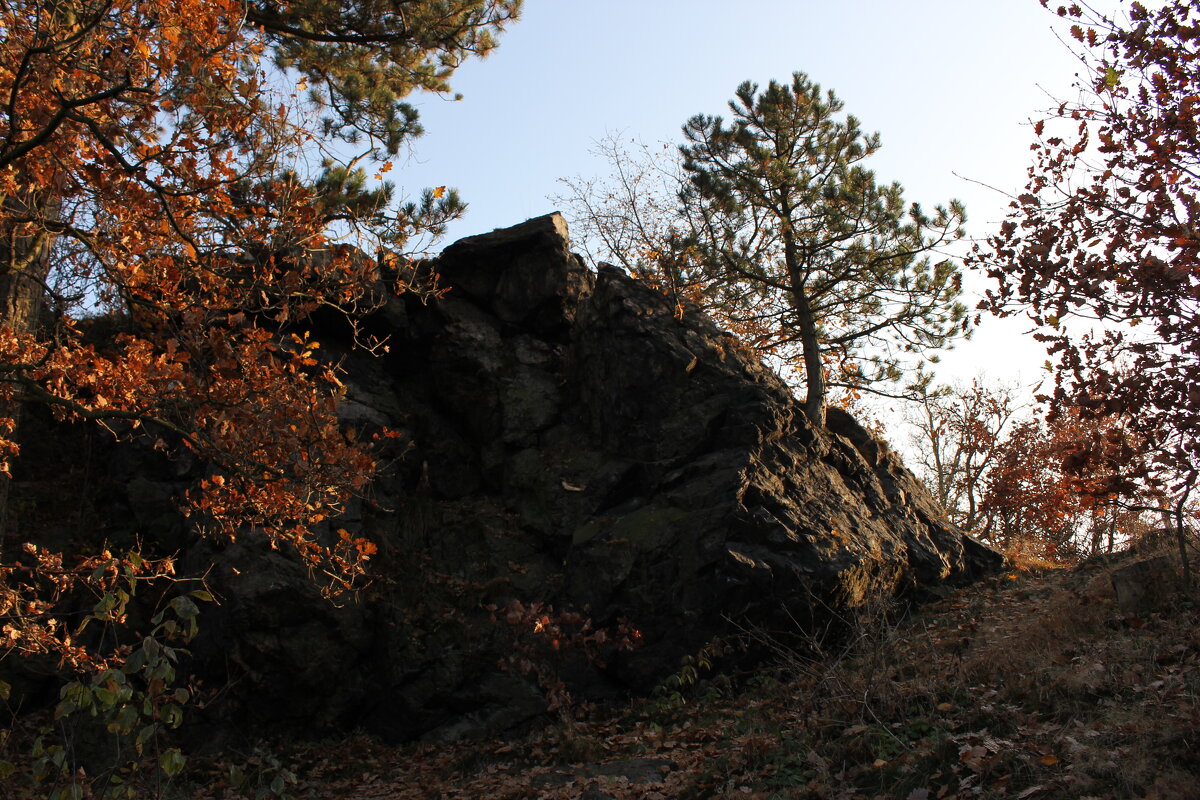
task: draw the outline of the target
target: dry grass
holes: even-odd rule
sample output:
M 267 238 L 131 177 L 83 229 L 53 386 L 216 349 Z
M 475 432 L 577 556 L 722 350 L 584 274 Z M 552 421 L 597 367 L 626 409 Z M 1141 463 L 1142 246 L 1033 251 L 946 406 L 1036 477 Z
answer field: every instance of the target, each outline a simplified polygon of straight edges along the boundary
M 948 594 L 894 623 L 891 608 L 870 609 L 856 620 L 852 635 L 836 646 L 811 640 L 802 648 L 779 648 L 779 663 L 731 689 L 731 683 L 708 673 L 655 697 L 586 721 L 560 721 L 520 740 L 388 747 L 360 736 L 342 742 L 277 748 L 277 762 L 300 777 L 285 790 L 292 797 L 367 800 L 414 798 L 791 798 L 913 800 L 984 798 L 1095 800 L 1194 800 L 1200 793 L 1200 613 L 1195 597 L 1181 596 L 1167 608 L 1135 616 L 1118 611 L 1110 584 L 1111 565 L 1097 563 L 1078 568 L 1015 570 Z M 230 756 L 192 762 L 192 783 L 178 786 L 181 797 L 239 798 L 227 780 Z M 821 649 L 821 658 L 800 656 Z

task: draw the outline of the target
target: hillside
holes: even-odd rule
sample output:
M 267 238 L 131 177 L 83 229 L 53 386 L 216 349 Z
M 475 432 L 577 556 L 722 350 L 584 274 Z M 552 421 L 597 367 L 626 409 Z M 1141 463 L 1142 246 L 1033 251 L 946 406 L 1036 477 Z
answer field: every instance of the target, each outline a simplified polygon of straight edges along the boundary
M 850 644 L 814 658 L 782 650 L 776 667 L 732 680 L 695 661 L 651 698 L 616 708 L 578 709 L 583 719 L 562 719 L 518 739 L 387 747 L 362 736 L 342 741 L 223 754 L 194 762 L 184 795 L 205 798 L 252 797 L 272 784 L 292 797 L 373 800 L 409 798 L 789 798 L 926 800 L 930 798 L 1068 798 L 1172 800 L 1194 799 L 1200 780 L 1200 616 L 1194 597 L 1165 610 L 1132 615 L 1116 608 L 1110 573 L 1132 559 L 1126 556 L 1067 569 L 1014 570 L 945 594 L 889 626 L 881 612 L 863 617 Z M 230 785 L 231 766 L 241 783 L 240 792 Z
M 354 329 L 338 316 L 313 320 L 311 338 L 338 368 L 345 389 L 338 420 L 364 437 L 379 435 L 380 474 L 339 516 L 314 522 L 313 541 L 352 547 L 371 563 L 358 592 L 331 605 L 320 586 L 329 578 L 286 546 L 255 536 L 203 536 L 197 519 L 177 510 L 213 467 L 202 459 L 164 454 L 147 442 L 121 442 L 29 411 L 22 420 L 27 446 L 11 486 L 7 552 L 21 552 L 25 540 L 87 554 L 143 544 L 146 555 L 175 555 L 182 584 L 138 591 L 129 629 L 106 641 L 136 646 L 174 594 L 203 587 L 203 607 L 185 671 L 205 687 L 188 698 L 186 725 L 208 746 L 265 735 L 302 739 L 361 730 L 392 742 L 499 735 L 541 717 L 563 691 L 593 702 L 648 693 L 708 642 L 745 628 L 820 629 L 864 599 L 963 584 L 999 568 L 1003 557 L 951 525 L 915 475 L 843 410 L 830 410 L 825 425 L 812 424 L 788 385 L 694 306 L 677 315 L 670 299 L 613 267 L 592 272 L 572 253 L 565 221 L 557 213 L 453 244 L 435 264 L 449 295 L 429 303 L 380 290 L 380 306 L 360 324 L 393 348 L 375 355 L 354 352 Z M 586 650 L 552 676 L 495 666 L 515 655 L 563 657 L 533 626 L 543 618 Z M 15 685 L 10 704 L 27 712 L 56 697 L 61 685 L 13 658 L 0 666 L 0 680 Z M 95 598 L 62 612 L 73 617 L 95 607 Z
M 29 444 L 11 486 L 9 531 L 43 531 L 40 541 L 84 552 L 144 541 L 162 555 L 177 550 L 179 587 L 205 586 L 187 596 L 160 589 L 90 602 L 65 595 L 67 616 L 113 622 L 92 640 L 128 656 L 125 667 L 64 688 L 53 659 L 9 661 L 0 679 L 0 700 L 17 723 L 0 741 L 0 796 L 82 800 L 98 785 L 130 798 L 764 798 L 1194 798 L 1199 646 L 1194 599 L 1127 614 L 1115 602 L 1110 575 L 1133 557 L 1071 569 L 1002 571 L 1002 556 L 956 529 L 898 457 L 842 410 L 815 426 L 782 381 L 695 308 L 680 315 L 663 296 L 613 267 L 590 273 L 572 252 L 562 217 L 552 215 L 453 244 L 436 264 L 452 294 L 434 303 L 391 296 L 362 324 L 398 345 L 380 358 L 354 355 L 337 325 L 313 328 L 343 371 L 342 423 L 396 432 L 389 469 L 364 500 L 313 534 L 362 545 L 372 558 L 372 581 L 351 600 L 331 606 L 300 563 L 253 537 L 230 542 L 201 538 L 178 513 L 177 499 L 209 470 L 203 462 L 101 437 L 31 412 L 21 420 Z M 912 609 L 881 602 L 896 596 L 923 600 Z M 1166 567 L 1145 588 L 1174 583 Z M 198 636 L 181 635 L 200 616 Z

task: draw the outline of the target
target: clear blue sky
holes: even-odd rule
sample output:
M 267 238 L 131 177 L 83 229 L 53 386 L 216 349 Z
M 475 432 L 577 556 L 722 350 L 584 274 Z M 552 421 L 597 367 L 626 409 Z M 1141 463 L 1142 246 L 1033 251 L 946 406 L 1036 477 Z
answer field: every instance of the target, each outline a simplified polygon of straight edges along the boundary
M 748 79 L 762 84 L 801 71 L 837 93 L 867 131 L 880 131 L 884 149 L 871 163 L 880 179 L 904 184 L 907 199 L 931 206 L 956 196 L 967 204 L 970 236 L 983 236 L 1003 218 L 1007 198 L 972 181 L 1012 192 L 1023 185 L 1032 134 L 1027 122 L 1070 92 L 1078 63 L 1054 32 L 1064 32 L 1060 20 L 1033 0 L 743 0 L 526 0 L 523 18 L 507 32 L 492 57 L 463 66 L 453 84 L 465 97 L 457 102 L 433 96 L 417 99 L 427 134 L 415 143 L 412 157 L 390 176 L 414 195 L 423 186 L 449 185 L 459 188 L 470 209 L 450 230 L 447 242 L 554 210 L 547 196 L 562 190 L 555 181 L 567 175 L 591 176 L 607 170 L 587 153 L 593 142 L 614 131 L 648 142 L 678 142 L 680 127 L 694 113 L 723 113 L 738 83 Z M 1034 378 L 1045 355 L 1018 334 L 1021 326 L 986 322 L 976 338 L 947 357 L 946 377 L 968 377 L 983 368 L 1007 376 L 1019 365 L 1025 378 Z

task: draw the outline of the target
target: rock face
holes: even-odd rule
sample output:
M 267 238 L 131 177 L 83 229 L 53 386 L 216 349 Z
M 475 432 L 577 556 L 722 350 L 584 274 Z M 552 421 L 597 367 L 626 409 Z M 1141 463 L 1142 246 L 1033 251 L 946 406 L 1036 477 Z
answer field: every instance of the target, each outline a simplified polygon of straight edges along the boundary
M 208 579 L 223 603 L 204 612 L 195 665 L 212 685 L 230 685 L 209 708 L 212 721 L 316 732 L 329 727 L 361 727 L 394 738 L 466 735 L 518 725 L 546 710 L 546 686 L 560 682 L 578 697 L 649 690 L 707 642 L 738 624 L 791 632 L 868 598 L 972 577 L 1000 565 L 1000 556 L 949 526 L 922 487 L 891 452 L 843 412 L 831 409 L 827 431 L 814 428 L 785 384 L 694 308 L 676 317 L 669 301 L 612 266 L 591 273 L 571 251 L 564 221 L 552 215 L 450 245 L 436 263 L 448 295 L 426 305 L 411 297 L 392 297 L 365 325 L 390 339 L 389 354 L 378 359 L 347 351 L 345 419 L 360 426 L 387 425 L 405 434 L 373 496 L 336 525 L 360 530 L 380 546 L 379 575 L 357 602 L 338 608 L 324 604 L 300 567 L 250 541 L 225 548 L 195 544 L 187 557 L 197 567 L 216 561 Z M 598 629 L 623 621 L 641 634 L 637 649 L 604 653 L 603 666 L 536 639 L 529 620 L 512 608 L 585 614 Z M 552 672 L 497 668 L 497 661 L 542 645 Z M 322 331 L 323 349 L 335 348 L 336 331 Z

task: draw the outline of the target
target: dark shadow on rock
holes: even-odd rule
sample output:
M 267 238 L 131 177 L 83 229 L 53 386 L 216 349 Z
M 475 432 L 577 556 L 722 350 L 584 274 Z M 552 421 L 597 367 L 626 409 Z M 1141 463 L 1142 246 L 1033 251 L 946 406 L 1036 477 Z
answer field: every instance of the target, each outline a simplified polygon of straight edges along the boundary
M 458 738 L 520 727 L 545 711 L 547 683 L 558 681 L 577 698 L 607 698 L 651 689 L 709 641 L 745 625 L 771 631 L 827 623 L 831 615 L 874 598 L 973 578 L 1000 566 L 1002 557 L 956 530 L 899 459 L 844 412 L 831 408 L 827 430 L 813 427 L 787 385 L 693 307 L 678 316 L 668 299 L 613 267 L 591 271 L 571 252 L 564 221 L 556 214 L 455 243 L 433 265 L 449 292 L 438 302 L 391 296 L 362 325 L 390 338 L 391 352 L 378 358 L 356 351 L 334 322 L 316 333 L 324 350 L 345 359 L 345 419 L 365 431 L 385 425 L 403 434 L 387 455 L 391 464 L 349 518 L 334 523 L 378 544 L 377 574 L 362 594 L 338 609 L 322 600 L 303 568 L 249 539 L 234 545 L 192 544 L 184 560 L 198 570 L 210 563 L 209 581 L 221 605 L 204 611 L 192 665 L 219 693 L 207 704 L 204 730 L 318 735 L 327 730 L 363 728 L 393 739 Z M 630 652 L 599 652 L 603 666 L 591 665 L 493 617 L 513 601 L 582 614 L 598 629 L 625 623 L 639 633 L 641 646 Z M 163 478 L 129 473 L 124 496 L 144 525 L 182 539 L 166 520 Z M 547 661 L 543 671 L 501 670 L 499 662 L 538 646 Z

